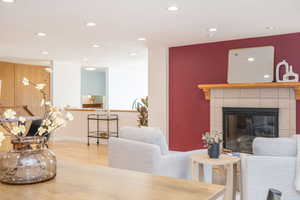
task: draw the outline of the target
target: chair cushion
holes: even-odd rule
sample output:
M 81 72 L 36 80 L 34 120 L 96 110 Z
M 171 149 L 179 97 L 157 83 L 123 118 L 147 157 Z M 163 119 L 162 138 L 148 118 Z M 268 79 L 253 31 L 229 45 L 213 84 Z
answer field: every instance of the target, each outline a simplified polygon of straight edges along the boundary
M 253 144 L 253 153 L 254 155 L 263 156 L 282 156 L 280 157 L 289 156 L 296 156 L 297 153 L 296 140 L 295 138 L 268 138 L 258 137 L 254 139 Z
M 169 151 L 168 148 L 165 137 L 160 129 L 161 128 L 151 127 L 144 127 L 140 128 L 136 127 L 125 127 L 120 129 L 120 138 L 138 141 L 146 143 L 153 144 L 159 146 L 161 151 L 162 155 L 168 154 Z

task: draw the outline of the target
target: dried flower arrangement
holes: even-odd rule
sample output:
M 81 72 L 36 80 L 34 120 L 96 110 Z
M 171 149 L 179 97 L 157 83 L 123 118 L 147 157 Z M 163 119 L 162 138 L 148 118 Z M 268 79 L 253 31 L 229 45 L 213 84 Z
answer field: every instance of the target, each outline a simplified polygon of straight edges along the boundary
M 205 132 L 205 133 L 202 137 L 202 139 L 206 146 L 208 146 L 214 144 L 219 144 L 223 142 L 223 136 L 221 132 L 217 132 L 215 131 L 213 132 Z
M 70 112 L 66 112 L 65 110 L 52 105 L 50 101 L 47 98 L 46 92 L 44 90 L 46 85 L 41 83 L 37 84 L 30 81 L 24 77 L 21 81 L 24 86 L 32 86 L 36 88 L 40 92 L 42 96 L 41 106 L 45 108 L 45 112 L 43 117 L 43 121 L 37 132 L 36 131 L 35 136 L 49 137 L 50 134 L 56 131 L 60 128 L 65 126 L 67 122 L 73 120 L 73 116 Z M 7 120 L 7 122 L 1 122 L 2 127 L 10 133 L 13 137 L 13 139 L 21 139 L 26 137 L 25 117 L 17 117 L 15 111 L 11 109 L 7 109 L 3 114 L 3 118 Z M 0 147 L 5 137 L 4 132 L 0 132 Z

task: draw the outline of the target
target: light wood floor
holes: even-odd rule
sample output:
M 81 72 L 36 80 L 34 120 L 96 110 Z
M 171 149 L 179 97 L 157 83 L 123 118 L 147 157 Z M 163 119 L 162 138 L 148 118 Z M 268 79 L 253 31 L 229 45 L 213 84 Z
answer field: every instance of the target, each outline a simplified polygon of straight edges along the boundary
M 55 154 L 57 158 L 58 162 L 64 160 L 77 162 L 85 164 L 93 164 L 107 166 L 107 145 L 99 144 L 100 145 L 92 144 L 88 147 L 87 144 L 78 142 L 55 142 L 50 144 L 50 148 Z

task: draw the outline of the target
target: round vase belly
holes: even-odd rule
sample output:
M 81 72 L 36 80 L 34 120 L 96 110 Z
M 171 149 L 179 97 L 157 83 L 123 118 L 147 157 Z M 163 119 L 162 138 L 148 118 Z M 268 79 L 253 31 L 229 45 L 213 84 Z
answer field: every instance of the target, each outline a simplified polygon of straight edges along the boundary
M 52 179 L 56 176 L 56 158 L 53 152 L 46 147 L 45 142 L 45 138 L 41 137 L 26 137 L 24 138 L 11 140 L 14 147 L 13 150 L 10 151 L 1 155 L 0 160 L 0 182 L 8 184 L 30 184 L 42 182 Z

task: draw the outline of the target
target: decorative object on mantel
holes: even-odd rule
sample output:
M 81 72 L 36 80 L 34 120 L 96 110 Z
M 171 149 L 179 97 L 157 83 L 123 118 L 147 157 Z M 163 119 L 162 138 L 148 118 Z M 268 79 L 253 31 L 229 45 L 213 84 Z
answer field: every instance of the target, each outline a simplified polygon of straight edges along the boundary
M 199 83 L 198 88 L 203 90 L 205 97 L 206 101 L 210 99 L 210 93 L 211 89 L 223 89 L 242 88 L 286 88 L 293 88 L 295 91 L 295 96 L 296 100 L 300 100 L 300 82 L 284 82 L 276 83 L 278 82 L 274 82 L 270 83 L 249 83 L 229 84 L 200 84 Z
M 298 74 L 293 72 L 293 67 L 290 65 L 288 63 L 285 59 L 277 64 L 276 71 L 276 81 L 279 82 L 298 82 L 299 80 L 299 76 Z M 281 79 L 280 74 L 280 70 L 283 66 L 285 70 L 285 72 L 282 77 Z
M 274 76 L 274 56 L 275 48 L 272 46 L 264 46 L 262 47 L 247 48 L 235 49 L 231 49 L 228 54 L 228 68 L 227 79 L 228 83 L 246 83 L 269 82 L 273 82 Z
M 48 100 L 44 90 L 45 84 L 38 84 L 30 82 L 27 78 L 23 78 L 22 81 L 23 85 L 28 86 L 33 86 L 40 92 L 43 97 L 41 104 L 45 110 L 42 123 L 35 134 L 32 136 L 28 137 L 26 131 L 26 119 L 23 117 L 17 117 L 15 111 L 11 109 L 6 110 L 3 115 L 4 119 L 2 125 L 8 133 L 10 133 L 12 138 L 11 142 L 13 145 L 13 150 L 10 151 L 1 155 L 0 162 L 0 180 L 2 183 L 13 184 L 29 184 L 41 182 L 49 180 L 56 176 L 56 158 L 53 152 L 48 149 L 47 145 L 48 139 L 53 132 L 66 125 L 67 121 L 73 120 L 72 114 L 54 106 Z M 0 133 L 0 145 L 5 138 L 4 133 Z
M 136 99 L 134 102 L 132 108 L 137 110 L 139 114 L 138 119 L 138 126 L 141 127 L 147 127 L 148 125 L 148 109 L 149 105 L 148 101 L 148 97 L 144 97 L 146 98 Z
M 203 135 L 202 139 L 206 146 L 208 146 L 208 153 L 209 157 L 214 159 L 218 159 L 220 155 L 220 142 L 221 144 L 223 140 L 223 136 L 222 133 L 218 132 L 207 132 Z

